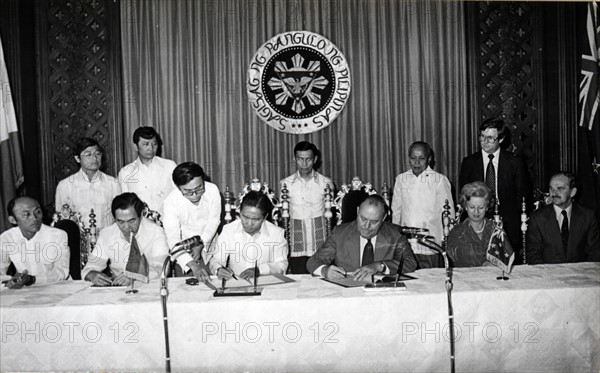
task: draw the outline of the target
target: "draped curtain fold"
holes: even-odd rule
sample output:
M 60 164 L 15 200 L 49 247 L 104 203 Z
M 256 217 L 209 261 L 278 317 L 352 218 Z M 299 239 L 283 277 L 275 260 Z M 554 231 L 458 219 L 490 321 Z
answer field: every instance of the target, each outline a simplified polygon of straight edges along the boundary
M 298 141 L 307 140 L 316 144 L 322 152 L 322 173 L 331 176 L 337 186 L 348 182 L 356 175 L 380 188 L 385 181 L 392 188 L 395 175 L 408 170 L 407 149 L 413 141 L 422 140 L 431 144 L 435 152 L 436 170 L 445 174 L 456 184 L 461 159 L 468 151 L 466 48 L 463 5 L 459 2 L 444 1 L 434 2 L 351 0 L 302 0 L 296 1 L 244 0 L 209 1 L 179 0 L 166 1 L 130 0 L 121 4 L 124 93 L 124 133 L 130 134 L 140 125 L 152 125 L 161 133 L 164 141 L 163 155 L 178 163 L 189 160 L 199 163 L 223 191 L 226 185 L 237 193 L 243 183 L 257 177 L 271 185 L 294 171 L 293 148 Z M 246 100 L 246 73 L 250 59 L 263 43 L 279 32 L 303 30 L 319 33 L 331 40 L 345 55 L 352 73 L 352 91 L 346 108 L 330 126 L 312 134 L 296 135 L 279 132 L 260 121 Z M 133 144 L 129 139 L 124 150 L 128 162 L 135 157 Z

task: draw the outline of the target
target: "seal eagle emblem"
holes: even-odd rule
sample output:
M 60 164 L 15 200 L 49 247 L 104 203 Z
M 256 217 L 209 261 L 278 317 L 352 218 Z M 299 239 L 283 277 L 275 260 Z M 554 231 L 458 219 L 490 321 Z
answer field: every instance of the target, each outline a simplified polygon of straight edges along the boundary
M 247 89 L 249 101 L 255 112 L 265 123 L 280 131 L 299 134 L 317 131 L 326 127 L 341 113 L 349 98 L 351 84 L 349 68 L 345 58 L 339 49 L 326 38 L 318 34 L 306 31 L 293 31 L 278 34 L 262 45 L 253 57 L 248 70 Z

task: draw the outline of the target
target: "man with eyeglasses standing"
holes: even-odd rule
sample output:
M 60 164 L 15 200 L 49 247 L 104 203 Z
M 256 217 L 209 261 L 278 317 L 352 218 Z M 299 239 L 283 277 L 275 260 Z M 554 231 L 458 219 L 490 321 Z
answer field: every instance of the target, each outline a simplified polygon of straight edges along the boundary
M 520 254 L 521 246 L 520 223 L 521 206 L 524 196 L 528 207 L 531 200 L 531 186 L 528 172 L 522 160 L 505 149 L 510 143 L 510 132 L 502 119 L 491 118 L 484 121 L 479 128 L 479 141 L 481 150 L 464 158 L 461 165 L 459 179 L 459 191 L 466 184 L 476 181 L 482 181 L 489 187 L 499 204 L 499 213 L 502 218 L 504 229 L 513 247 L 517 253 L 515 263 L 519 263 L 522 259 Z M 486 216 L 491 218 L 494 212 L 492 207 Z
M 184 162 L 176 167 L 171 175 L 176 188 L 165 199 L 163 205 L 163 225 L 166 233 L 168 246 L 172 249 L 178 242 L 199 235 L 204 246 L 208 248 L 216 233 L 220 223 L 221 207 L 221 197 L 217 186 L 209 181 L 207 176 L 201 166 L 192 162 Z M 187 263 L 190 259 L 198 260 L 202 259 L 207 264 L 209 259 L 206 255 L 206 250 L 202 250 L 202 245 L 195 247 L 191 257 L 186 252 L 178 258 L 179 263 Z M 188 269 L 183 266 L 184 272 Z
M 97 228 L 100 229 L 113 223 L 113 217 L 111 211 L 111 205 L 113 198 L 122 193 L 117 179 L 100 171 L 104 151 L 95 140 L 90 138 L 82 138 L 77 143 L 74 149 L 74 159 L 80 166 L 80 170 L 74 174 L 60 181 L 57 187 L 55 197 L 55 209 L 60 212 L 64 205 L 68 205 L 73 212 L 81 213 L 82 222 L 87 226 L 89 225 L 90 213 L 93 208 Z

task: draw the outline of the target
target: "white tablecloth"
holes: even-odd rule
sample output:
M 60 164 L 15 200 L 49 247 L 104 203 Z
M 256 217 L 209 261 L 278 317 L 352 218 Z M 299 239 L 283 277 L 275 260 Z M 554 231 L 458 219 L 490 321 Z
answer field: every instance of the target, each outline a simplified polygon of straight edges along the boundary
M 308 276 L 290 276 L 297 282 L 266 287 L 261 297 L 215 298 L 206 286 L 187 286 L 181 278 L 169 279 L 168 314 L 172 371 L 336 371 L 449 372 L 450 358 L 445 272 L 441 268 L 416 271 L 417 280 L 406 281 L 407 292 L 368 294 L 360 288 L 345 288 Z M 457 371 L 597 372 L 600 367 L 600 263 L 516 266 L 508 281 L 496 281 L 500 272 L 494 267 L 455 269 L 453 276 Z M 19 290 L 1 289 L 0 294 L 0 318 L 1 322 L 0 371 L 162 371 L 166 365 L 161 301 L 158 283 L 142 285 L 136 295 L 126 295 L 124 289 L 97 289 L 82 281 L 69 281 L 51 285 L 37 285 Z

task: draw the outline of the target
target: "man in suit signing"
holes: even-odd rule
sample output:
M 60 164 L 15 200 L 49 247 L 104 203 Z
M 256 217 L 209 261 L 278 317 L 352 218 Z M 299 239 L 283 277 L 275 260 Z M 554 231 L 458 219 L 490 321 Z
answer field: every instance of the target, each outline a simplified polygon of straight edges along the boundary
M 565 263 L 591 261 L 600 262 L 600 236 L 598 223 L 592 211 L 576 204 L 572 199 L 577 192 L 574 175 L 568 172 L 560 172 L 551 177 L 549 191 L 553 203 L 534 212 L 530 217 L 527 235 L 527 260 L 529 264 L 554 263 Z
M 310 273 L 328 278 L 341 278 L 352 273 L 355 280 L 361 280 L 377 272 L 394 274 L 398 272 L 398 267 L 402 262 L 402 273 L 413 272 L 417 267 L 416 259 L 406 238 L 400 232 L 399 227 L 384 220 L 387 215 L 387 206 L 383 198 L 377 195 L 371 195 L 361 203 L 357 210 L 357 219 L 350 223 L 343 224 L 337 227 L 312 257 L 307 261 L 307 269 Z
M 521 246 L 520 222 L 521 206 L 524 197 L 530 202 L 531 187 L 528 173 L 521 159 L 501 148 L 501 144 L 509 145 L 510 141 L 510 133 L 503 120 L 491 118 L 484 121 L 480 126 L 480 134 L 479 139 L 481 150 L 464 158 L 461 165 L 459 177 L 459 191 L 466 184 L 476 181 L 482 181 L 488 186 L 496 197 L 496 203 L 499 203 L 499 213 L 503 220 L 503 226 L 513 248 L 518 252 Z M 493 210 L 488 212 L 488 217 L 492 218 Z M 518 254 L 517 259 L 522 257 Z

